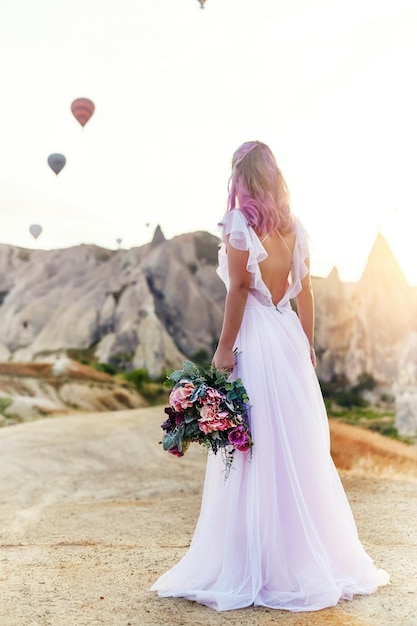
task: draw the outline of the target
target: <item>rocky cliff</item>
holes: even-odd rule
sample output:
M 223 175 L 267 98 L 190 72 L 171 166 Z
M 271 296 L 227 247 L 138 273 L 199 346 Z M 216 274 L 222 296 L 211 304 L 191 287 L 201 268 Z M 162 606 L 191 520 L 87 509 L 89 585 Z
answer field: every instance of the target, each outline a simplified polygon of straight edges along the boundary
M 316 307 L 317 311 L 316 342 L 319 359 L 318 373 L 321 378 L 328 380 L 335 374 L 343 374 L 353 383 L 362 372 L 370 372 L 380 384 L 391 388 L 404 377 L 404 368 L 409 369 L 407 364 L 410 347 L 415 341 L 414 337 L 417 330 L 417 289 L 409 286 L 384 237 L 378 234 L 359 282 L 355 284 L 342 284 L 336 270 L 332 271 L 328 277 L 315 282 Z M 416 366 L 409 377 L 409 384 L 417 384 Z
M 159 227 L 151 243 L 135 249 L 112 251 L 89 245 L 51 251 L 29 250 L 0 244 L 0 361 L 23 362 L 53 360 L 60 357 L 69 348 L 89 349 L 99 361 L 108 362 L 123 368 L 146 368 L 152 377 L 157 377 L 165 369 L 178 366 L 182 359 L 204 350 L 210 355 L 220 331 L 225 291 L 216 273 L 218 239 L 205 232 L 185 234 L 166 241 Z M 327 381 L 335 375 L 343 375 L 352 383 L 363 371 L 372 374 L 382 390 L 396 394 L 400 404 L 404 400 L 404 425 L 417 406 L 417 289 L 408 285 L 384 237 L 378 234 L 362 276 L 356 284 L 342 283 L 335 268 L 327 278 L 313 278 L 316 303 L 316 341 L 319 377 Z M 411 431 L 417 426 L 412 422 Z
M 342 284 L 335 268 L 327 278 L 315 281 L 317 322 L 316 327 L 316 345 L 318 357 L 318 376 L 324 380 L 329 380 L 335 375 L 344 375 L 350 383 L 356 381 L 360 374 L 366 372 L 372 374 L 378 384 L 378 394 L 394 395 L 397 404 L 396 426 L 401 434 L 413 437 L 417 437 L 417 289 L 408 285 L 401 270 L 384 237 L 378 234 L 359 282 L 355 284 Z
M 221 324 L 224 289 L 216 275 L 217 239 L 207 233 L 184 235 L 165 242 L 160 230 L 152 243 L 136 249 L 111 251 L 88 245 L 52 251 L 33 251 L 0 244 L 0 361 L 31 361 L 48 360 L 70 348 L 93 349 L 98 360 L 129 368 L 145 367 L 154 378 L 167 368 L 177 366 L 184 355 L 190 356 L 201 350 L 211 351 Z

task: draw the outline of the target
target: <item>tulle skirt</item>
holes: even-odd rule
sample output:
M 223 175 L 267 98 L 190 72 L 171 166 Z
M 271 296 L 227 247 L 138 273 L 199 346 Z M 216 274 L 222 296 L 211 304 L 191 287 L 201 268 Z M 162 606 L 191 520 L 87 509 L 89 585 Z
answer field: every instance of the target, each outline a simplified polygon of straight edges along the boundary
M 250 296 L 236 343 L 239 352 L 233 377 L 241 377 L 249 395 L 251 407 L 251 424 L 254 446 L 250 452 L 235 452 L 232 470 L 225 481 L 223 458 L 219 454 L 208 457 L 201 511 L 190 548 L 178 564 L 160 577 L 152 587 L 160 596 L 183 597 L 222 611 L 256 605 L 293 611 L 311 611 L 335 605 L 340 599 L 350 599 L 356 594 L 369 594 L 390 580 L 387 573 L 376 568 L 360 542 L 352 513 L 339 477 L 330 455 L 329 427 L 321 392 L 310 358 L 308 343 L 297 316 L 290 308 L 279 309 L 263 306 Z

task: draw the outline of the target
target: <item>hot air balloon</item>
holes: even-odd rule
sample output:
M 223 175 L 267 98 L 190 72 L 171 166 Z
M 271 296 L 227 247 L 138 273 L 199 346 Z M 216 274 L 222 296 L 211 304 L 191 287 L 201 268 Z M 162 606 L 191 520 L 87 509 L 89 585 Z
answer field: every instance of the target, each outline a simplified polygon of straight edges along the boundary
M 203 10 L 204 6 L 205 0 L 199 0 L 201 10 L 202 8 Z
M 32 224 L 29 228 L 29 230 L 32 235 L 36 240 L 42 232 L 42 226 L 38 224 Z
M 49 155 L 49 156 L 47 161 L 52 170 L 58 175 L 61 170 L 62 170 L 66 163 L 66 159 L 64 155 L 56 153 Z
M 71 106 L 71 110 L 74 116 L 80 124 L 80 125 L 84 127 L 94 113 L 95 107 L 94 103 L 90 100 L 86 98 L 78 98 L 72 102 Z
M 119 246 L 121 245 L 122 241 L 122 239 L 121 238 L 117 238 L 116 241 Z

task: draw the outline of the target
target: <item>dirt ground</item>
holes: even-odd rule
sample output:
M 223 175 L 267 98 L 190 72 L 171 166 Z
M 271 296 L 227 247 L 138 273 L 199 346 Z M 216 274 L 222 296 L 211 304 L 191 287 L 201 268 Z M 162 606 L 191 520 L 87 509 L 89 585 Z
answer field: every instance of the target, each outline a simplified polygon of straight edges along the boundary
M 199 446 L 192 446 L 183 459 L 172 458 L 158 446 L 162 408 L 153 408 L 109 413 L 86 414 L 42 420 L 0 429 L 0 521 L 1 527 L 0 566 L 0 625 L 5 626 L 224 626 L 271 626 L 413 626 L 417 625 L 417 449 L 385 440 L 368 432 L 365 443 L 356 429 L 332 422 L 332 434 L 343 460 L 341 474 L 357 523 L 362 542 L 379 566 L 391 572 L 392 583 L 371 596 L 359 597 L 332 608 L 312 613 L 292 613 L 261 608 L 251 608 L 221 613 L 182 599 L 161 599 L 148 589 L 156 578 L 180 558 L 189 544 L 198 514 L 204 475 L 205 457 Z

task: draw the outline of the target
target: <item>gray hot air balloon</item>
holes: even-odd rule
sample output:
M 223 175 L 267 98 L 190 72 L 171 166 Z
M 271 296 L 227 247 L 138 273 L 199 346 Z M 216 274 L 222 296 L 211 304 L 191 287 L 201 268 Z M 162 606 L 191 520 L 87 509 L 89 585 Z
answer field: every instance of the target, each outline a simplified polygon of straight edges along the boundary
M 32 224 L 29 228 L 29 230 L 32 235 L 36 240 L 42 232 L 42 226 L 38 224 Z
M 62 170 L 66 163 L 66 159 L 64 155 L 56 153 L 49 155 L 48 159 L 47 160 L 49 165 L 54 172 L 58 175 L 61 170 Z

